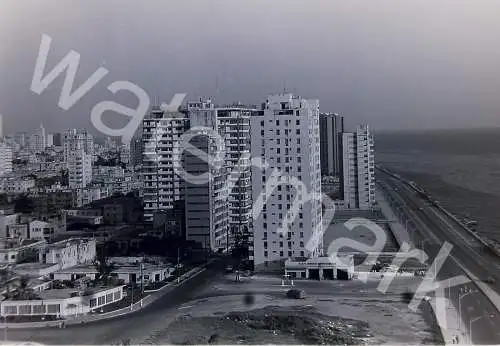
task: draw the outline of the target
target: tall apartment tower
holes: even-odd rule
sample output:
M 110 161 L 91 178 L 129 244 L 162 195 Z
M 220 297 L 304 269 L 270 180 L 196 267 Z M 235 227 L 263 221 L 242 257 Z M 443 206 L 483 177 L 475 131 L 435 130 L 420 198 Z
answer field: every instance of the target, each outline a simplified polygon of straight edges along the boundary
M 63 155 L 65 162 L 68 162 L 70 157 L 74 151 L 78 148 L 82 148 L 86 154 L 90 156 L 92 163 L 94 160 L 94 139 L 92 135 L 87 130 L 83 129 L 69 129 L 64 132 L 62 137 Z
M 12 165 L 13 153 L 11 147 L 4 143 L 0 143 L 0 176 L 7 174 L 11 172 L 12 172 Z
M 73 150 L 68 154 L 67 165 L 68 169 L 69 187 L 72 188 L 85 188 L 92 180 L 92 155 L 86 152 L 84 141 L 78 141 L 74 143 Z
M 324 176 L 342 176 L 343 171 L 342 168 L 343 161 L 342 156 L 342 134 L 344 131 L 344 118 L 338 114 L 334 113 L 320 113 L 320 141 L 321 163 L 321 174 Z
M 142 130 L 143 151 L 142 162 L 143 195 L 144 201 L 144 220 L 152 223 L 154 214 L 156 212 L 172 209 L 176 201 L 183 199 L 184 195 L 183 186 L 183 180 L 175 171 L 176 165 L 180 165 L 182 152 L 180 146 L 181 137 L 188 127 L 189 121 L 185 114 L 181 112 L 167 112 L 157 107 L 153 107 L 151 111 L 143 121 Z
M 188 112 L 192 130 L 199 126 L 209 128 L 212 133 L 217 136 L 223 147 L 220 154 L 225 171 L 219 173 L 225 177 L 223 195 L 227 196 L 226 205 L 228 212 L 229 232 L 228 237 L 228 246 L 239 245 L 245 252 L 244 256 L 250 256 L 253 247 L 252 228 L 252 216 L 250 154 L 250 118 L 255 109 L 240 105 L 222 106 L 215 106 L 209 98 L 203 98 L 195 102 L 188 102 Z M 186 190 L 188 197 L 191 191 Z M 189 221 L 186 225 L 189 229 Z M 188 198 L 185 203 L 189 203 Z
M 189 144 L 198 149 L 197 153 L 187 149 L 183 154 L 183 167 L 188 175 L 185 182 L 186 239 L 200 242 L 206 251 L 217 251 L 229 248 L 229 200 L 228 169 L 224 161 L 224 140 L 219 136 L 217 115 L 214 106 L 210 100 L 201 100 L 201 103 L 188 102 L 188 111 L 190 122 L 190 133 Z
M 315 257 L 322 254 L 322 238 L 312 242 L 315 246 L 307 247 L 308 243 L 322 226 L 320 150 L 319 117 L 319 100 L 307 100 L 288 93 L 269 96 L 251 119 L 251 151 L 253 159 L 260 157 L 262 168 L 252 164 L 252 192 L 254 206 L 260 200 L 264 202 L 261 211 L 254 214 L 254 266 L 256 270 L 278 265 L 287 258 L 298 257 Z M 293 219 L 288 217 L 287 213 L 291 208 L 296 197 L 304 202 Z
M 367 210 L 372 208 L 375 202 L 375 185 L 374 168 L 375 164 L 374 153 L 374 140 L 368 125 L 357 127 L 356 133 L 343 133 L 343 173 L 344 195 L 344 203 L 346 208 Z

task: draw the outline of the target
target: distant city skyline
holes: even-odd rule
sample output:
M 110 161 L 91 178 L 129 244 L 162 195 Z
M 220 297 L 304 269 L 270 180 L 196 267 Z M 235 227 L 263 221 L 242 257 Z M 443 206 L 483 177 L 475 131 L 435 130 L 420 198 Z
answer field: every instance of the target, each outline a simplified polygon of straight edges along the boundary
M 67 128 L 86 128 L 96 134 L 90 121 L 90 111 L 96 103 L 107 100 L 135 107 L 137 98 L 125 91 L 113 95 L 106 87 L 115 80 L 127 80 L 142 87 L 152 100 L 169 100 L 175 92 L 186 92 L 190 99 L 211 95 L 219 103 L 237 101 L 253 105 L 268 94 L 287 90 L 303 97 L 319 99 L 321 112 L 336 112 L 345 116 L 347 128 L 352 129 L 359 123 L 370 123 L 374 130 L 499 126 L 498 115 L 500 109 L 497 93 L 500 77 L 497 66 L 500 56 L 500 48 L 495 44 L 500 27 L 497 15 L 500 5 L 497 1 L 406 1 L 267 1 L 237 2 L 224 0 L 202 1 L 90 1 L 80 2 L 3 0 L 0 4 L 0 75 L 5 82 L 0 85 L 0 112 L 4 117 L 4 133 L 15 131 L 32 132 L 41 121 L 52 131 L 60 132 Z M 65 111 L 57 106 L 64 78 L 60 76 L 40 95 L 33 93 L 30 87 L 41 38 L 44 33 L 53 39 L 45 74 L 72 49 L 82 55 L 73 88 L 79 87 L 99 66 L 108 69 L 110 73 L 69 110 Z M 112 123 L 123 123 L 123 115 L 106 115 Z

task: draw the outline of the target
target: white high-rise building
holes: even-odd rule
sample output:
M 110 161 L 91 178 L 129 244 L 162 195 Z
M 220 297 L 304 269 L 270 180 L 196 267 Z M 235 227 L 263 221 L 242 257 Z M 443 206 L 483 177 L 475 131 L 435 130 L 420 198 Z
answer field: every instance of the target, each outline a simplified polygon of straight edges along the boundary
M 368 125 L 358 127 L 355 133 L 343 133 L 343 165 L 344 203 L 346 208 L 367 210 L 372 208 L 375 202 L 375 181 L 374 170 L 375 166 L 374 153 L 374 141 Z
M 308 100 L 286 93 L 269 96 L 251 119 L 251 151 L 253 160 L 260 158 L 261 167 L 252 164 L 252 190 L 254 206 L 259 200 L 263 201 L 262 210 L 254 214 L 254 265 L 256 270 L 280 264 L 285 259 L 295 257 L 315 257 L 322 254 L 322 237 L 313 237 L 322 227 L 320 148 L 319 119 L 319 100 Z M 286 213 L 291 209 L 296 197 L 303 202 L 294 218 Z M 313 246 L 307 246 L 310 239 Z
M 30 136 L 29 141 L 29 146 L 31 151 L 36 152 L 40 152 L 44 151 L 47 145 L 46 141 L 46 139 L 47 141 L 45 128 L 43 127 L 43 123 L 41 123 L 40 128 L 39 128 Z
M 191 184 L 186 184 L 186 206 L 187 220 L 186 224 L 188 240 L 193 229 L 193 224 L 197 224 L 197 229 L 195 233 L 219 234 L 218 239 L 224 234 L 227 239 L 221 239 L 228 246 L 232 246 L 236 243 L 246 249 L 252 251 L 253 244 L 252 233 L 252 219 L 250 153 L 250 117 L 256 110 L 241 105 L 221 106 L 215 106 L 209 98 L 193 102 L 188 102 L 188 113 L 192 131 L 197 127 L 209 128 L 211 133 L 218 138 L 222 147 L 221 156 L 221 169 L 211 169 L 210 173 L 215 181 L 219 181 L 222 183 L 209 182 L 202 187 Z M 208 215 L 212 214 L 213 220 L 207 219 L 203 233 L 198 225 L 196 216 L 191 217 L 188 212 L 199 200 L 195 193 L 207 192 L 214 189 L 218 189 L 216 196 L 210 199 L 205 208 Z M 186 169 L 193 170 L 194 159 L 189 155 L 191 161 L 186 162 Z M 213 207 L 218 201 L 222 204 L 216 210 L 220 217 L 213 215 Z M 218 230 L 214 220 L 223 220 L 219 223 L 222 231 Z M 203 167 L 208 168 L 197 161 L 197 169 Z M 227 228 L 226 221 L 229 225 L 229 233 L 225 233 Z M 206 159 L 213 159 L 209 154 Z M 220 246 L 220 241 L 215 242 Z M 197 143 L 201 145 L 207 143 Z
M 84 129 L 71 129 L 65 131 L 62 138 L 63 152 L 64 161 L 67 163 L 72 152 L 79 148 L 83 147 L 85 153 L 91 157 L 91 162 L 95 161 L 94 160 L 94 140 L 93 136 Z
M 12 150 L 8 145 L 4 143 L 0 143 L 0 176 L 7 174 L 11 172 L 12 172 L 12 163 L 13 155 Z
M 72 151 L 68 155 L 67 165 L 68 169 L 69 185 L 70 188 L 85 188 L 91 182 L 92 178 L 92 156 L 86 152 L 84 142 L 80 141 L 77 141 Z
M 48 135 L 47 133 L 46 140 L 46 147 L 52 147 L 54 144 L 54 134 L 50 133 Z
M 179 143 L 182 135 L 188 127 L 188 120 L 184 113 L 176 112 L 165 112 L 156 106 L 143 121 L 142 132 L 143 146 L 144 150 L 142 159 L 143 163 L 142 169 L 143 187 L 144 209 L 144 219 L 149 222 L 153 221 L 153 216 L 156 211 L 161 211 L 172 209 L 175 202 L 184 198 L 183 183 L 182 179 L 175 171 L 175 165 L 179 165 L 181 160 L 181 152 Z

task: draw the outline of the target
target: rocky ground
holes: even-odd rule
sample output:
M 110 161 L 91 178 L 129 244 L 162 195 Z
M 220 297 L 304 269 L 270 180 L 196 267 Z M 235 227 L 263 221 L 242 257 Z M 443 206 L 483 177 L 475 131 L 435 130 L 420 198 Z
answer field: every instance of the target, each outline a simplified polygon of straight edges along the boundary
M 291 307 L 269 306 L 264 308 L 250 311 L 232 312 L 220 316 L 202 317 L 194 317 L 190 315 L 182 315 L 172 323 L 160 334 L 156 335 L 156 341 L 171 344 L 303 344 L 336 344 L 351 345 L 364 344 L 372 335 L 366 322 L 324 315 L 317 312 L 313 307 Z

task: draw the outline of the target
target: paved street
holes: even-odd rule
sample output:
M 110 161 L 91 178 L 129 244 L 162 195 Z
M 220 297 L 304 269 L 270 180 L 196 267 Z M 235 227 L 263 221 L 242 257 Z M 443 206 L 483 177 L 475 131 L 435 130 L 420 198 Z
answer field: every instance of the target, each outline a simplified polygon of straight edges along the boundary
M 173 311 L 184 302 L 191 300 L 198 290 L 209 284 L 211 280 L 223 274 L 224 263 L 220 261 L 210 265 L 207 270 L 182 285 L 145 308 L 132 314 L 108 320 L 99 321 L 76 326 L 69 326 L 64 329 L 54 328 L 9 329 L 7 333 L 8 341 L 32 341 L 47 344 L 115 344 L 127 339 L 134 343 L 134 341 L 141 340 L 154 333 L 156 329 L 163 327 L 169 311 Z
M 475 237 L 465 230 L 454 220 L 422 198 L 406 184 L 381 172 L 378 177 L 382 187 L 389 193 L 389 201 L 394 205 L 404 207 L 401 212 L 406 213 L 410 220 L 410 227 L 413 231 L 412 237 L 415 244 L 421 244 L 430 259 L 429 264 L 436 257 L 442 244 L 446 241 L 453 245 L 451 255 L 444 263 L 438 275 L 438 279 L 442 280 L 459 275 L 464 275 L 468 272 L 473 274 L 478 280 L 484 280 L 489 277 L 496 277 L 500 266 L 500 259 L 487 250 L 483 246 Z M 500 323 L 500 315 L 497 309 L 487 296 L 480 291 L 476 282 L 470 283 L 446 289 L 445 293 L 458 310 L 460 296 L 460 306 L 464 330 L 472 329 L 472 344 L 500 344 L 500 336 L 497 328 Z M 487 284 L 499 294 L 500 290 L 498 278 L 495 284 Z

